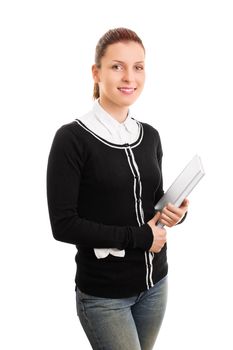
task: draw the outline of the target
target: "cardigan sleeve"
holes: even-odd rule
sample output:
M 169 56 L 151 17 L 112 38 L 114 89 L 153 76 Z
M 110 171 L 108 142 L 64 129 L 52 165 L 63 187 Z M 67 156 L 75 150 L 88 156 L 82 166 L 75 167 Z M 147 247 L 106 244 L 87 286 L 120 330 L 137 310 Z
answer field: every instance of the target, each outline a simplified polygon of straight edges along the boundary
M 55 239 L 64 242 L 91 248 L 105 248 L 130 249 L 139 248 L 145 250 L 149 250 L 153 241 L 153 234 L 149 225 L 145 224 L 140 227 L 107 225 L 88 220 L 79 216 L 79 209 L 77 206 L 82 173 L 85 163 L 86 151 L 84 145 L 72 131 L 72 124 L 67 124 L 60 128 L 55 135 L 51 148 L 48 160 L 47 175 L 47 197 L 50 221 L 53 235 Z

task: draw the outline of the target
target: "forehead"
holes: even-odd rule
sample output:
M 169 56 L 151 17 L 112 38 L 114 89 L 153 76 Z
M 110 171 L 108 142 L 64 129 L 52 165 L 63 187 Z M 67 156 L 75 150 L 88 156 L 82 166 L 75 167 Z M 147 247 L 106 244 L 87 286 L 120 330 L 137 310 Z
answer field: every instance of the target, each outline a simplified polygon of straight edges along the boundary
M 120 42 L 112 44 L 108 46 L 104 55 L 102 58 L 102 61 L 106 61 L 115 60 L 125 62 L 137 62 L 144 61 L 145 57 L 145 53 L 143 48 L 139 43 L 131 41 L 127 41 L 125 42 Z

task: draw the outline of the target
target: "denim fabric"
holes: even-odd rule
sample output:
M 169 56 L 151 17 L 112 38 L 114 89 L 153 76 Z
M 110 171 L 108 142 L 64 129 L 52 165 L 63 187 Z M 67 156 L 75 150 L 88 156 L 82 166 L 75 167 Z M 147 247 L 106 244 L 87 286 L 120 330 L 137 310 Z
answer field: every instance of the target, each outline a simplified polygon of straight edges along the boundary
M 80 321 L 92 347 L 95 350 L 151 350 L 156 340 L 165 313 L 167 298 L 167 275 L 150 289 L 135 296 L 127 298 L 116 299 L 95 297 L 86 294 L 77 289 L 76 295 L 77 311 Z

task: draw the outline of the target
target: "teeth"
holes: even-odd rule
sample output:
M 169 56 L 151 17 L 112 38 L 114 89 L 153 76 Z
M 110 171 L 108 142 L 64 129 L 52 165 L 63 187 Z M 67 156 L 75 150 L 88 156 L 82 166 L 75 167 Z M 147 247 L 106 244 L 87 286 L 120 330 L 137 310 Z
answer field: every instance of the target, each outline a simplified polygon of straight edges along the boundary
M 121 88 L 119 89 L 126 90 L 133 90 L 135 88 Z
M 134 91 L 134 88 L 119 88 L 119 90 L 127 92 L 130 92 Z

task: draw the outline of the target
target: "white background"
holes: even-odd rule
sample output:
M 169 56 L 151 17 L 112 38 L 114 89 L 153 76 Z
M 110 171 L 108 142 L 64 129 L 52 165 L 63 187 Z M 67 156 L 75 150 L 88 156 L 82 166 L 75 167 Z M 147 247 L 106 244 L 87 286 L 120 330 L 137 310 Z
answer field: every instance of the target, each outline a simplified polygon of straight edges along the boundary
M 205 177 L 190 196 L 190 210 L 185 223 L 169 231 L 169 299 L 167 311 L 157 344 L 156 349 L 167 350 L 173 347 L 181 350 L 212 349 L 232 349 L 232 248 L 232 128 L 230 124 L 233 113 L 232 99 L 233 93 L 233 27 L 231 1 L 221 0 L 114 1 L 75 1 L 29 0 L 15 1 L 10 0 L 1 2 L 0 9 L 1 61 L 0 68 L 1 124 L 0 131 L 1 173 L 0 191 L 1 199 L 0 289 L 1 349 L 41 349 L 77 349 L 86 350 L 90 347 L 76 317 L 74 286 L 75 265 L 74 258 L 76 251 L 74 246 L 53 240 L 48 217 L 46 195 L 46 172 L 48 153 L 56 130 L 89 110 L 92 105 L 92 87 L 91 66 L 93 62 L 95 46 L 100 36 L 110 28 L 124 26 L 135 30 L 143 40 L 147 53 L 147 82 L 143 94 L 133 108 L 137 119 L 151 124 L 159 130 L 162 139 L 164 155 L 163 168 L 165 189 L 194 154 L 198 153 L 202 158 L 206 173 Z

